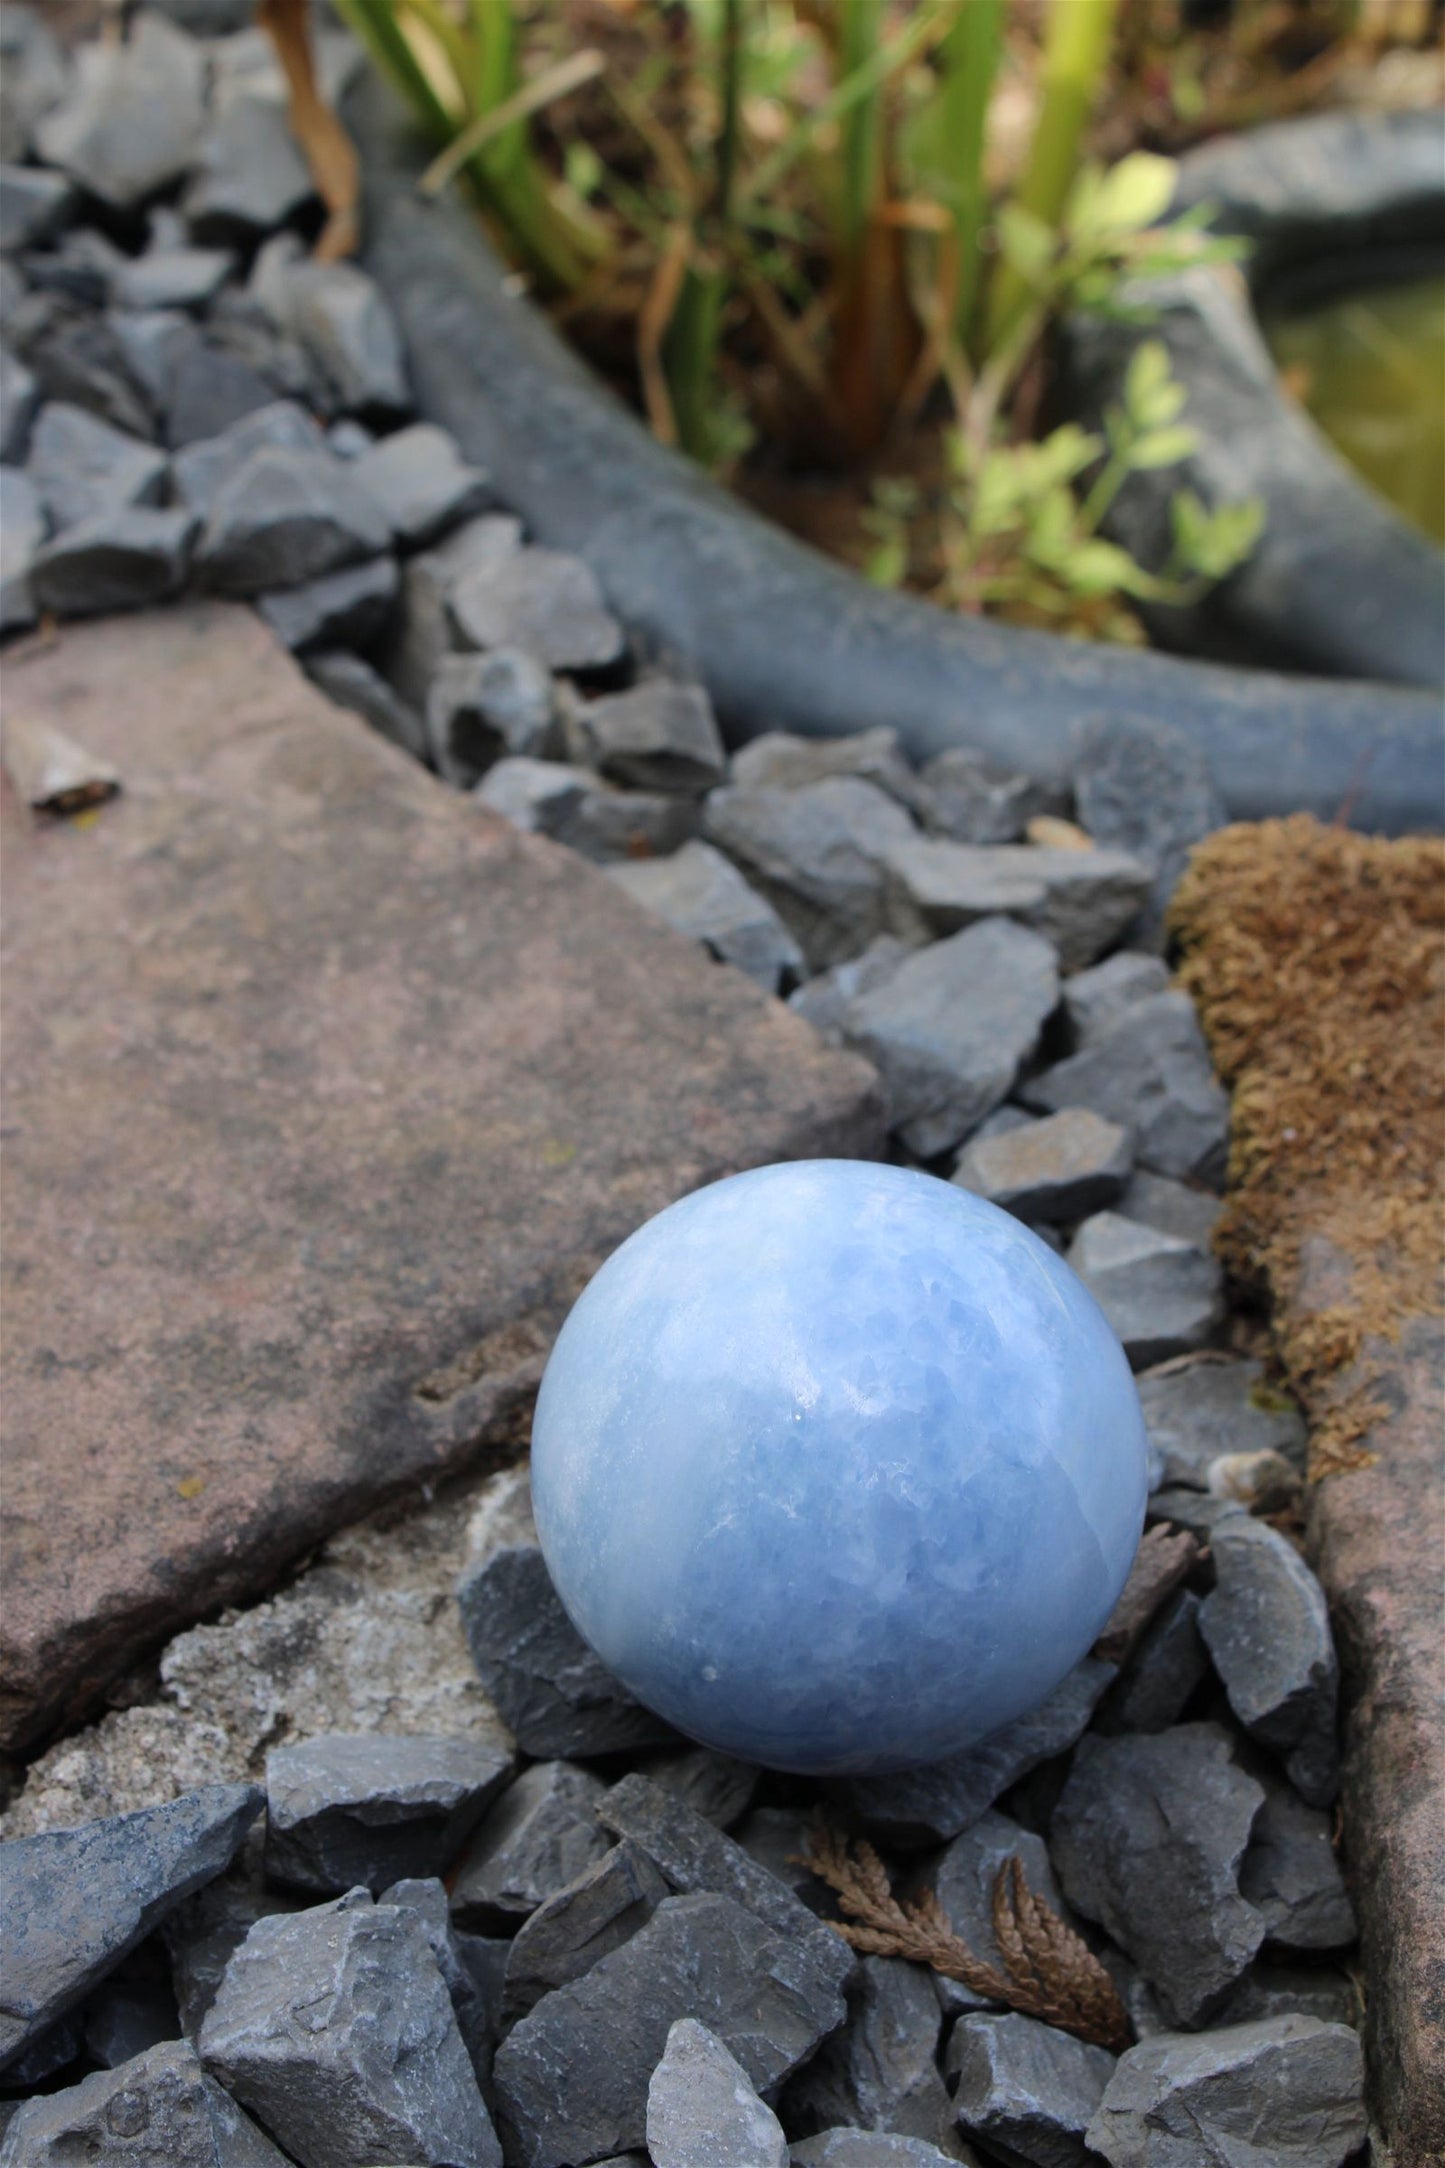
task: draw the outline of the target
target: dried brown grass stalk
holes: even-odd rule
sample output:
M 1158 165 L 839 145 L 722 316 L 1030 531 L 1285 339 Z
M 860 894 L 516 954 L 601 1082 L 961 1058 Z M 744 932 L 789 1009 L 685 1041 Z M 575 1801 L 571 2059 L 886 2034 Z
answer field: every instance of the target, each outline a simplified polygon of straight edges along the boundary
M 882 1859 L 865 1839 L 850 1843 L 818 1818 L 804 1863 L 837 1894 L 847 1921 L 832 1923 L 849 1944 L 863 1953 L 904 1957 L 959 1981 L 975 1993 L 1063 2029 L 1088 2042 L 1120 2052 L 1134 2039 L 1128 2015 L 1107 1971 L 1089 1948 L 1028 1884 L 1018 1855 L 1011 1855 L 1000 1868 L 992 1897 L 992 1922 L 1004 1969 L 981 1959 L 953 1929 L 935 1892 L 926 1890 L 905 1904 L 894 1897 Z

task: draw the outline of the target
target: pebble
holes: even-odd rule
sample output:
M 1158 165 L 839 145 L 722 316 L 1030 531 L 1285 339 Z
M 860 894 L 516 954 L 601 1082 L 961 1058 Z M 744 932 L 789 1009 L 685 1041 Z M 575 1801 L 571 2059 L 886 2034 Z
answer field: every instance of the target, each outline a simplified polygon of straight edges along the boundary
M 46 400 L 85 410 L 132 438 L 148 440 L 156 433 L 153 405 L 132 373 L 112 323 L 95 314 L 92 307 L 39 291 L 31 293 L 7 324 L 11 342 L 36 377 Z
M 1254 1771 L 1266 1794 L 1254 1825 L 1240 1875 L 1240 1891 L 1264 1917 L 1268 1945 L 1294 1953 L 1337 1950 L 1356 1940 L 1357 1922 L 1331 1839 L 1330 1818 L 1324 1811 L 1306 1805 L 1291 1788 L 1262 1767 Z
M 113 506 L 69 525 L 34 553 L 30 570 L 30 588 L 36 607 L 64 619 L 155 605 L 177 596 L 185 585 L 197 522 L 187 510 L 144 506 Z
M 953 2106 L 959 2130 L 997 2150 L 1004 2159 L 1047 2168 L 1094 2168 L 1084 2135 L 1097 2113 L 1115 2069 L 1114 2055 L 1026 2015 L 975 2012 L 960 2017 L 949 2039 L 946 2071 L 956 2081 Z
M 153 1938 L 90 1996 L 85 2009 L 84 2042 L 87 2055 L 102 2068 L 115 2069 L 159 2045 L 180 2041 L 182 2032 L 177 2006 L 159 1938 Z
M 1118 1680 L 1101 1705 L 1096 1722 L 1100 1732 L 1161 1732 L 1180 1721 L 1190 1700 L 1209 1674 L 1209 1657 L 1199 1630 L 1200 1596 L 1190 1589 L 1178 1590 L 1147 1628 Z
M 1301 1471 L 1308 1443 L 1304 1423 L 1296 1407 L 1264 1382 L 1263 1364 L 1258 1360 L 1232 1359 L 1196 1363 L 1164 1375 L 1139 1379 L 1140 1400 L 1151 1442 L 1160 1452 L 1165 1483 L 1210 1488 L 1210 1470 L 1225 1456 L 1273 1451 Z
M 373 280 L 355 264 L 298 259 L 288 245 L 275 256 L 270 277 L 260 263 L 252 286 L 279 326 L 298 341 L 322 374 L 341 412 L 392 417 L 408 413 L 411 403 L 400 334 L 391 309 Z M 289 245 L 291 235 L 278 238 Z
M 665 1898 L 642 1929 L 577 1980 L 543 1998 L 503 2041 L 493 2065 L 504 2141 L 515 2168 L 556 2168 L 644 2145 L 649 2083 L 680 2010 L 708 2027 L 740 2062 L 755 2090 L 768 2093 L 808 2057 L 844 2017 L 843 1995 L 817 1964 L 810 1946 L 776 1930 L 727 1895 L 705 1893 Z
M 1121 950 L 1067 979 L 1062 990 L 1065 1015 L 1076 1049 L 1098 1038 L 1140 1001 L 1169 990 L 1169 971 L 1160 957 L 1128 950 Z
M 201 46 L 162 14 L 143 10 L 133 18 L 126 38 L 85 43 L 76 52 L 73 88 L 37 124 L 34 140 L 45 162 L 62 170 L 113 209 L 129 211 L 182 175 L 194 157 L 203 126 L 205 61 Z
M 553 551 L 530 547 L 496 555 L 461 572 L 449 588 L 450 615 L 464 645 L 479 648 L 520 647 L 552 670 L 585 670 L 605 667 L 620 661 L 625 651 L 624 631 L 605 606 L 595 575 L 582 559 Z
M 913 836 L 911 819 L 898 803 L 871 783 L 844 775 L 801 787 L 758 789 L 729 786 L 713 791 L 706 801 L 703 825 L 704 838 L 723 851 L 773 906 L 799 943 L 812 970 L 819 970 L 857 955 L 886 926 L 884 856 L 890 844 Z
M 29 439 L 30 427 L 40 400 L 39 387 L 33 373 L 9 348 L 0 346 L 0 462 L 14 466 L 23 462 Z
M 1068 1261 L 1103 1310 L 1136 1371 L 1207 1345 L 1224 1317 L 1223 1272 L 1216 1259 L 1172 1236 L 1129 1220 L 1117 1212 L 1105 1210 L 1084 1221 L 1068 1250 Z
M 251 97 L 235 97 L 209 119 L 180 205 L 190 233 L 207 245 L 246 246 L 289 221 L 315 195 L 314 183 L 281 104 Z
M 568 1620 L 537 1545 L 508 1545 L 460 1577 L 456 1593 L 467 1640 L 484 1687 L 525 1755 L 547 1758 L 590 1755 L 676 1741 L 674 1729 L 640 1705 L 607 1671 Z
M 832 1788 L 846 1812 L 858 1818 L 879 1843 L 911 1849 L 925 1848 L 956 1837 L 977 1822 L 1006 1790 L 1041 1763 L 1069 1750 L 1082 1735 L 1098 1701 L 1117 1673 L 1114 1666 L 1086 1657 L 1043 1702 L 975 1747 L 949 1760 L 888 1776 L 850 1779 Z
M 1119 1200 L 1118 1209 L 1123 1216 L 1175 1236 L 1208 1253 L 1213 1253 L 1213 1239 L 1223 1208 L 1218 1196 L 1162 1175 L 1136 1168 Z
M 112 284 L 112 300 L 122 309 L 142 310 L 157 309 L 200 310 L 213 298 L 232 271 L 235 259 L 229 251 L 189 247 L 155 250 L 125 263 Z
M 310 651 L 304 660 L 308 676 L 331 701 L 362 716 L 375 729 L 420 762 L 427 756 L 423 719 L 407 706 L 373 666 L 351 651 L 339 649 Z
M 969 846 L 913 834 L 887 853 L 888 871 L 907 913 L 915 916 L 923 932 L 942 935 L 994 913 L 1016 917 L 1044 934 L 1056 947 L 1062 969 L 1073 971 L 1093 962 L 1133 918 L 1149 886 L 1149 869 L 1127 854 L 1099 849 L 1083 851 L 1035 846 Z
M 37 613 L 30 577 L 34 556 L 45 540 L 46 527 L 45 515 L 29 475 L 17 468 L 0 465 L 0 633 L 33 624 Z
M 545 1994 L 580 1977 L 602 1958 L 621 1945 L 647 1921 L 663 1898 L 672 1893 L 669 1883 L 643 1849 L 625 1838 L 595 1859 L 563 1887 L 546 1897 L 524 1920 L 509 1945 L 505 1971 L 505 2006 L 509 2015 L 525 2014 Z
M 21 164 L 0 164 L 0 248 L 7 253 L 22 251 L 55 238 L 73 216 L 79 199 L 75 188 L 65 175 Z
M 732 755 L 731 781 L 746 790 L 804 788 L 832 777 L 852 776 L 875 785 L 912 811 L 921 797 L 918 782 L 900 748 L 897 731 L 885 726 L 881 726 L 835 738 L 809 738 L 782 732 L 768 732 L 753 739 Z
M 920 771 L 921 818 L 927 830 L 960 843 L 982 845 L 1015 843 L 1022 839 L 1030 819 L 1057 809 L 1064 802 L 1058 793 L 1034 779 L 1013 773 L 969 748 L 951 748 L 933 757 Z
M 1010 1092 L 1058 1000 L 1056 953 L 1041 936 L 1002 918 L 985 921 L 910 955 L 884 983 L 856 997 L 845 1014 L 844 1040 L 874 1061 L 883 1079 L 892 1125 L 909 1149 L 926 1160 L 955 1147 Z
M 1311 1806 L 1328 1807 L 1337 1793 L 1339 1772 L 1337 1725 L 1339 1670 L 1325 1599 L 1317 1580 L 1288 1540 L 1265 1523 L 1241 1514 L 1219 1521 L 1211 1538 L 1217 1584 L 1201 1606 L 1200 1628 L 1235 1715 L 1256 1740 L 1279 1755 L 1296 1790 Z
M 512 1773 L 511 1757 L 459 1736 L 369 1734 L 316 1736 L 303 1744 L 273 1749 L 266 1759 L 267 1810 L 266 1867 L 272 1879 L 291 1888 L 337 1895 L 361 1885 L 376 1893 L 393 1881 L 443 1874 Z
M 303 407 L 289 400 L 276 400 L 238 419 L 209 438 L 187 444 L 175 454 L 172 464 L 174 490 L 179 500 L 203 519 L 211 515 L 222 488 L 242 471 L 256 451 L 275 449 L 291 454 L 313 455 L 325 453 L 325 436 L 313 418 Z
M 457 1932 L 452 1923 L 447 1889 L 438 1878 L 404 1878 L 381 1892 L 380 1904 L 409 1910 L 420 1923 L 450 1997 L 459 2031 L 488 2106 L 491 2062 L 501 2031 L 502 1981 L 510 1943 Z
M 884 983 L 913 949 L 913 945 L 892 934 L 878 935 L 859 956 L 833 966 L 807 981 L 789 997 L 789 1007 L 808 1021 L 829 1043 L 842 1044 L 848 1008 L 856 997 Z M 1020 1114 L 1018 1120 L 1026 1122 L 1030 1117 Z
M 1162 947 L 1165 909 L 1186 864 L 1191 847 L 1227 821 L 1226 810 L 1204 754 L 1187 734 L 1173 725 L 1134 717 L 1103 716 L 1087 720 L 1075 734 L 1073 781 L 1079 820 L 1097 842 L 1129 851 L 1152 867 L 1155 880 L 1134 937 Z
M 919 1871 L 917 1887 L 934 1891 L 952 1928 L 983 1962 L 1003 1970 L 1003 1959 L 994 1930 L 993 1905 L 999 1874 L 1011 1857 L 1018 1857 L 1030 1889 L 1066 1920 L 1067 1908 L 1055 1877 L 1044 1840 L 1003 1813 L 989 1809 Z M 938 1976 L 934 1984 L 946 2011 L 987 2008 L 987 2001 L 962 1984 Z
M 403 569 L 403 609 L 398 635 L 384 658 L 385 672 L 408 703 L 419 710 L 424 709 L 432 677 L 439 664 L 457 645 L 448 602 L 456 582 L 469 570 L 484 566 L 516 552 L 521 546 L 521 522 L 507 515 L 488 514 L 468 522 L 435 546 L 407 560 Z
M 493 1934 L 506 1934 L 603 1857 L 609 1845 L 595 1817 L 606 1788 L 600 1777 L 571 1763 L 558 1760 L 531 1764 L 506 1788 L 459 1861 L 451 1882 L 451 1906 L 457 1919 L 469 1927 Z
M 0 2013 L 0 2068 L 17 2058 L 57 2019 L 65 2015 L 193 1890 L 225 1871 L 261 1806 L 260 1789 L 250 1784 L 208 1786 L 165 1805 L 42 1835 L 19 1838 L 0 1846 L 0 1969 L 5 1981 L 4 2009 Z
M 167 482 L 168 463 L 164 452 L 113 427 L 85 409 L 54 399 L 43 407 L 32 429 L 26 472 L 55 529 L 63 529 L 84 520 L 135 506 L 161 504 Z
M 1214 2016 L 1214 2026 L 1236 2025 L 1267 2017 L 1302 2014 L 1358 2028 L 1362 2016 L 1359 1990 L 1348 1973 L 1313 1964 L 1306 1968 L 1256 1962 L 1234 1985 Z
M 289 1916 L 260 1919 L 232 1960 L 199 2033 L 199 2052 L 205 2065 L 305 2168 L 361 2168 L 374 2161 L 457 2163 L 459 2168 L 501 2168 L 502 2156 L 427 1935 L 411 1907 L 377 1905 L 356 1890 L 335 1902 Z
M 787 2088 L 782 2107 L 790 2128 L 807 2133 L 847 2125 L 914 2136 L 939 2144 L 951 2126 L 949 2099 L 936 2059 L 943 2012 L 927 1971 L 899 1958 L 862 1956 L 847 1996 L 848 2016 Z
M 382 638 L 394 612 L 399 591 L 399 574 L 395 558 L 385 554 L 294 587 L 257 594 L 254 607 L 285 647 L 300 655 L 321 648 L 370 648 Z
M 1181 1724 L 1159 1734 L 1090 1735 L 1081 1742 L 1051 1825 L 1050 1850 L 1066 1897 L 1085 1918 L 1099 1922 L 1141 1969 L 1171 2022 L 1191 2026 L 1204 2023 L 1257 1953 L 1266 1932 L 1264 1918 L 1239 1892 L 1239 1873 L 1253 1823 L 1264 1798 L 1263 1787 L 1234 1763 L 1231 1735 L 1216 1723 Z
M 285 2168 L 286 2158 L 204 2069 L 189 2042 L 171 2041 L 149 2047 L 120 2067 L 99 2070 L 72 2087 L 23 2102 L 0 2143 L 0 2160 L 6 2168 L 65 2168 L 82 2159 L 89 2168 L 229 2168 Z
M 728 764 L 710 702 L 702 687 L 665 678 L 649 678 L 626 691 L 598 699 L 580 708 L 578 724 L 589 762 L 610 781 L 638 790 L 693 795 L 704 793 L 722 781 Z
M 1365 2140 L 1364 2070 L 1359 2036 L 1348 2027 L 1288 2014 L 1198 2035 L 1164 2034 L 1143 2042 L 1121 2057 L 1087 2133 L 1087 2141 L 1114 2168 L 1230 2168 L 1251 2158 L 1274 2168 L 1338 2168 Z
M 70 64 L 63 46 L 36 12 L 28 7 L 6 4 L 0 12 L 0 157 L 7 161 L 21 161 L 31 152 L 35 123 L 65 95 L 70 81 Z
M 669 2029 L 664 2052 L 649 2081 L 645 2128 L 648 2154 L 655 2168 L 788 2168 L 788 2145 L 780 2121 L 758 2096 L 745 2070 L 720 2039 L 694 2018 L 677 2019 Z
M 500 760 L 491 767 L 476 788 L 476 799 L 521 829 L 566 840 L 571 823 L 593 790 L 594 780 L 589 771 L 563 763 L 521 756 Z
M 639 1763 L 638 1774 L 679 1798 L 684 1804 L 720 1829 L 728 1830 L 748 1812 L 762 1772 L 755 1765 L 702 1747 L 684 1748 L 650 1754 Z
M 1026 1082 L 1019 1094 L 1027 1106 L 1051 1113 L 1069 1106 L 1086 1106 L 1132 1131 L 1139 1163 L 1155 1173 L 1222 1185 L 1228 1137 L 1228 1100 L 1214 1073 L 1192 1003 L 1185 993 L 1170 990 L 1133 1004 L 1089 1046 Z
M 854 2128 L 840 2127 L 794 2143 L 789 2157 L 793 2168 L 953 2168 L 958 2161 L 973 2162 L 976 2157 L 959 2146 L 946 2153 L 927 2140 L 896 2134 L 867 2132 Z
M 290 1915 L 300 1908 L 298 1901 L 268 1889 L 255 1874 L 246 1873 L 244 1857 L 237 1870 L 206 1885 L 168 1915 L 160 1931 L 169 1959 L 181 2028 L 188 2039 L 194 2040 L 218 1990 L 227 1967 L 258 1919 L 275 1915 Z
M 354 479 L 353 467 L 324 452 L 286 451 L 274 446 L 258 449 L 218 489 L 197 550 L 198 573 L 205 584 L 218 593 L 243 596 L 298 585 L 389 549 L 390 535 L 384 516 Z
M 429 423 L 416 423 L 387 436 L 355 456 L 355 472 L 385 513 L 399 546 L 413 549 L 431 542 L 484 508 L 492 491 L 488 475 L 464 462 L 454 439 L 445 431 Z
M 616 862 L 608 869 L 611 876 L 634 900 L 691 939 L 701 941 L 719 961 L 736 965 L 770 994 L 803 976 L 806 966 L 798 944 L 766 899 L 749 885 L 734 865 L 710 844 L 694 839 L 667 858 Z
M 1132 1142 L 1126 1130 L 1080 1107 L 1032 1122 L 1014 1123 L 984 1139 L 977 1134 L 960 1155 L 952 1181 L 1026 1221 L 1073 1222 L 1114 1203 L 1121 1194 L 1132 1165 Z
M 470 788 L 503 756 L 543 757 L 557 734 L 553 680 L 535 658 L 521 649 L 498 648 L 485 653 L 448 654 L 441 660 L 431 680 L 425 714 L 428 745 L 439 775 L 458 788 Z

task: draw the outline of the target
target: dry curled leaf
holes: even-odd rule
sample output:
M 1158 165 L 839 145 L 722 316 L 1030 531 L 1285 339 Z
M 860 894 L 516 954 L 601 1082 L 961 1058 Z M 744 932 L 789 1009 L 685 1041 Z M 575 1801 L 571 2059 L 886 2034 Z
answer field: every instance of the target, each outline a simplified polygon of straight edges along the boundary
M 117 770 L 53 726 L 21 713 L 12 713 L 5 718 L 3 733 L 3 761 L 13 786 L 32 810 L 58 815 L 77 815 L 116 795 L 121 786 Z
M 1145 1531 L 1120 1597 L 1090 1652 L 1097 1659 L 1122 1664 L 1164 1602 L 1191 1572 L 1201 1556 L 1202 1545 L 1191 1531 L 1172 1532 L 1161 1523 Z
M 334 261 L 354 254 L 357 245 L 360 172 L 357 152 L 333 108 L 324 100 L 317 85 L 308 23 L 307 0 L 258 0 L 257 16 L 273 43 L 287 80 L 289 95 L 289 122 L 329 216 L 313 252 L 319 262 Z
M 836 1893 L 846 1920 L 832 1924 L 850 1945 L 863 1953 L 906 1958 L 962 1983 L 973 1992 L 1118 2053 L 1133 2042 L 1132 2026 L 1112 1979 L 1092 1951 L 1027 1883 L 1021 1860 L 1014 1854 L 1002 1864 L 995 1883 L 992 1910 L 994 1932 L 1004 1962 L 1002 1970 L 982 1959 L 954 1931 L 935 1892 L 926 1890 L 904 1904 L 893 1895 L 884 1863 L 866 1839 L 851 1845 L 819 1819 L 814 1826 L 804 1864 Z

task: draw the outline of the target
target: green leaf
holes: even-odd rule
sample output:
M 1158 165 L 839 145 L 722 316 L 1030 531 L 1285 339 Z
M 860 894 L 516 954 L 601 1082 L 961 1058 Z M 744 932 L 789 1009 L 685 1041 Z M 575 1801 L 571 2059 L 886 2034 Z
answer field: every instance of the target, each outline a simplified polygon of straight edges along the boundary
M 1264 527 L 1265 509 L 1261 498 L 1249 498 L 1208 510 L 1192 491 L 1180 490 L 1170 503 L 1177 557 L 1185 570 L 1212 581 L 1224 578 L 1246 560 L 1254 548 Z
M 1034 507 L 1029 524 L 1028 542 L 1030 553 L 1041 563 L 1053 569 L 1065 569 L 1077 549 L 1075 534 L 1076 507 L 1071 493 L 1062 485 L 1048 490 Z
M 1130 359 L 1124 380 L 1124 401 L 1129 417 L 1140 431 L 1165 426 L 1175 420 L 1185 404 L 1186 392 L 1172 377 L 1168 352 L 1162 341 L 1148 338 L 1138 345 Z
M 1114 592 L 1139 592 L 1141 582 L 1149 580 L 1125 550 L 1111 543 L 1095 538 L 1081 544 L 1071 552 L 1060 569 L 1074 592 L 1087 597 L 1101 597 Z
M 1186 424 L 1149 430 L 1131 446 L 1128 455 L 1131 470 L 1149 470 L 1173 465 L 1186 458 L 1196 450 L 1199 442 L 1197 432 Z
M 1091 208 L 1091 229 L 1103 234 L 1133 233 L 1154 226 L 1167 210 L 1174 192 L 1176 169 L 1174 161 L 1146 152 L 1132 152 L 1105 174 Z
M 1000 209 L 997 220 L 999 246 L 1006 262 L 1030 287 L 1043 284 L 1053 261 L 1055 252 L 1055 237 L 1049 225 L 1018 204 L 1006 203 Z
M 870 583 L 883 588 L 893 589 L 901 585 L 907 569 L 907 543 L 903 534 L 894 534 L 882 540 L 869 556 L 864 564 L 864 575 Z

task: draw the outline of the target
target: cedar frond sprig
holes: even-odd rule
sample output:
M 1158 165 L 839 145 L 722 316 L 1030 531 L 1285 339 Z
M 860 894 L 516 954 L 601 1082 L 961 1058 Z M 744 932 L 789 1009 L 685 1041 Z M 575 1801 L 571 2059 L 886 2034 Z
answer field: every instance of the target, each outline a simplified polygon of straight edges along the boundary
M 1092 1951 L 1027 1883 L 1021 1860 L 1014 1853 L 1000 1867 L 993 1890 L 992 1923 L 1004 1970 L 980 1959 L 951 1925 L 936 1892 L 927 1889 L 903 1904 L 893 1894 L 885 1866 L 873 1846 L 861 1838 L 852 1846 L 820 1818 L 814 1824 L 804 1864 L 836 1894 L 847 1920 L 831 1923 L 850 1945 L 863 1953 L 906 1958 L 959 1981 L 973 1992 L 1118 2053 L 1133 2043 L 1129 2017 L 1110 1976 Z

